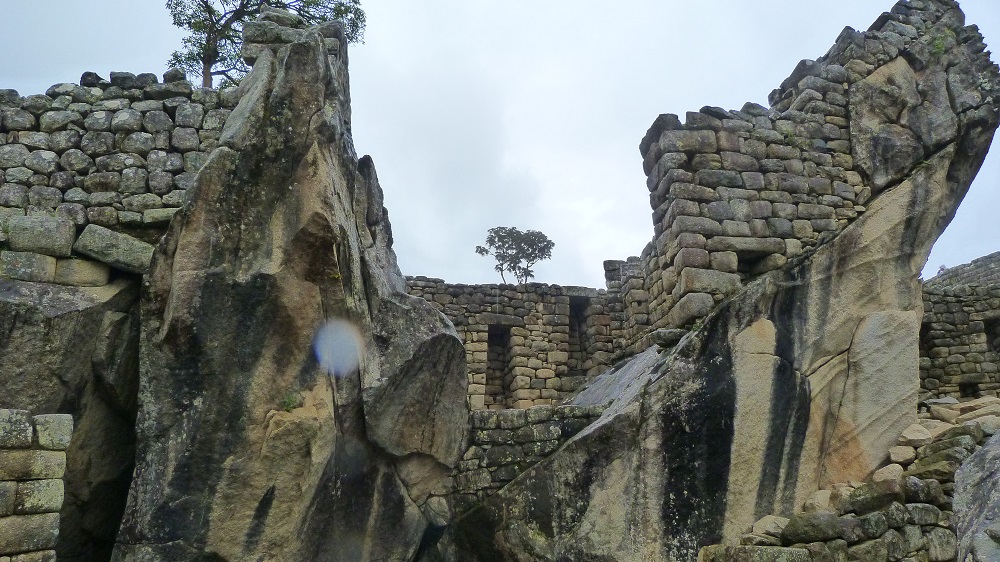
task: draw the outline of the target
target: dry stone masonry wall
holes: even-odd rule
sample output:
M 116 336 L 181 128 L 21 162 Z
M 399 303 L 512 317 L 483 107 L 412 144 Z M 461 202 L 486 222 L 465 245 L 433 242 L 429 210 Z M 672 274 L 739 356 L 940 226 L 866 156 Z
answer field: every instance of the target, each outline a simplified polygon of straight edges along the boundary
M 558 449 L 571 437 L 587 426 L 602 413 L 601 407 L 564 405 L 555 407 L 537 406 L 528 409 L 480 410 L 472 412 L 472 433 L 470 446 L 454 472 L 455 490 L 453 497 L 457 512 L 463 512 L 505 485 L 529 468 Z
M 587 288 L 537 284 L 517 285 L 472 285 L 448 284 L 439 279 L 409 276 L 407 283 L 409 293 L 427 300 L 450 319 L 465 342 L 470 404 L 473 409 L 525 408 L 554 405 L 577 390 L 586 377 L 606 369 L 615 349 L 613 338 L 612 303 L 605 292 Z
M 21 410 L 0 409 L 0 562 L 56 562 L 55 548 L 59 532 L 60 512 L 64 496 L 63 478 L 66 467 L 66 451 L 72 435 L 74 421 L 70 415 L 54 414 L 31 416 L 29 412 Z
M 923 147 L 940 147 L 954 138 L 958 123 L 954 118 L 913 132 L 889 123 L 888 114 L 912 114 L 914 122 L 928 122 L 923 116 L 949 102 L 948 93 L 964 80 L 956 71 L 945 83 L 930 83 L 915 74 L 957 44 L 979 53 L 985 48 L 975 26 L 956 34 L 949 25 L 962 16 L 957 7 L 947 8 L 917 0 L 883 15 L 865 34 L 846 28 L 832 49 L 817 61 L 803 61 L 770 97 L 771 108 L 748 103 L 738 112 L 709 106 L 687 115 L 683 123 L 676 115 L 660 115 L 640 145 L 653 212 L 654 238 L 635 267 L 619 276 L 627 319 L 626 342 L 635 351 L 649 343 L 641 338 L 653 329 L 682 327 L 705 315 L 721 299 L 738 291 L 749 279 L 780 266 L 832 236 L 864 212 L 869 199 L 893 185 L 931 156 Z M 983 98 L 958 100 L 957 110 L 964 111 L 982 103 Z M 904 106 L 888 96 L 892 89 L 903 90 Z M 885 100 L 886 107 L 864 101 Z
M 921 335 L 921 355 L 920 372 L 922 392 L 929 397 L 976 397 L 984 395 L 1000 396 L 1000 309 L 1000 285 L 987 286 L 964 285 L 959 287 L 937 288 L 924 286 L 924 317 Z
M 237 101 L 235 92 L 192 87 L 181 71 L 170 70 L 161 84 L 155 75 L 112 72 L 108 81 L 91 72 L 84 73 L 79 84 L 57 83 L 42 94 L 23 96 L 13 90 L 0 90 L 0 276 L 20 280 L 82 286 L 106 285 L 113 269 L 141 274 L 148 266 L 153 247 L 175 211 L 184 204 L 195 175 L 218 142 L 224 122 Z

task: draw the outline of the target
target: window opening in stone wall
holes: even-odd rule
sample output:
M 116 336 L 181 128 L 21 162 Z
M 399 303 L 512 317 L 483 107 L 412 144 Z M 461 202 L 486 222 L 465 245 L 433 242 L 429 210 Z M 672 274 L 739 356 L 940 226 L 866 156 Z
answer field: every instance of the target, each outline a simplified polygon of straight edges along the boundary
M 984 319 L 984 327 L 990 351 L 996 353 L 1000 353 L 1000 318 Z
M 586 311 L 589 304 L 589 299 L 585 297 L 570 297 L 569 310 L 569 356 L 567 365 L 568 369 L 568 376 L 573 377 L 582 376 L 585 370 L 584 365 L 587 359 L 587 353 L 589 344 L 587 340 Z
M 511 330 L 510 326 L 496 325 L 489 325 L 488 330 L 488 338 L 487 361 L 485 393 L 485 406 L 489 409 L 501 409 L 505 407 L 505 400 L 507 396 L 504 386 L 506 376 L 510 369 L 511 357 Z
M 978 398 L 983 397 L 978 383 L 958 383 L 960 397 L 967 398 Z

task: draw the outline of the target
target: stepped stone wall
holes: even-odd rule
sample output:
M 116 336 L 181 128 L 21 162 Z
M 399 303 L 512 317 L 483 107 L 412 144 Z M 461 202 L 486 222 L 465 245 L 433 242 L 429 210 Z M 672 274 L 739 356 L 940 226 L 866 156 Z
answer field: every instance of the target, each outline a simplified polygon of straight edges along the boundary
M 163 233 L 174 212 L 184 204 L 195 175 L 219 141 L 224 122 L 238 100 L 236 92 L 194 88 L 181 71 L 170 70 L 161 84 L 155 75 L 112 72 L 108 81 L 91 72 L 84 73 L 79 84 L 57 83 L 42 94 L 23 96 L 13 90 L 0 90 L 0 277 L 77 286 L 98 286 L 108 283 L 112 269 L 142 274 L 148 266 L 153 245 Z
M 603 291 L 578 287 L 566 287 L 533 283 L 524 285 L 470 285 L 452 284 L 426 277 L 407 277 L 407 287 L 410 294 L 427 300 L 451 320 L 465 344 L 468 373 L 470 406 L 474 409 L 528 408 L 556 404 L 577 390 L 587 376 L 601 372 L 609 366 L 615 348 L 613 334 L 616 303 Z
M 62 414 L 32 415 L 26 410 L 0 409 L 0 562 L 52 562 L 56 560 L 55 549 L 59 532 L 60 512 L 64 496 L 63 478 L 66 468 L 66 453 L 73 431 L 73 416 Z
M 603 412 L 602 408 L 589 406 L 563 405 L 554 407 L 538 406 L 527 409 L 487 410 L 473 411 L 471 418 L 472 432 L 469 447 L 453 473 L 455 484 L 454 500 L 457 512 L 463 512 L 505 485 L 529 468 L 558 449 L 570 438 L 585 428 Z

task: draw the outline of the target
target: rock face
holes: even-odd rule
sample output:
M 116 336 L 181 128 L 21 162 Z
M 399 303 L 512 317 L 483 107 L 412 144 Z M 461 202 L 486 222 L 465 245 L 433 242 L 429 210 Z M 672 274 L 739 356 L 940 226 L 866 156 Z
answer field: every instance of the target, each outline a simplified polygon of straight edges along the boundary
M 1000 482 L 1000 436 L 995 435 L 982 448 L 964 462 L 956 474 L 955 485 L 954 513 L 957 519 L 956 530 L 959 542 L 959 555 L 957 560 L 964 562 L 982 562 L 1000 559 L 1000 508 L 998 503 Z
M 76 428 L 66 453 L 66 492 L 59 523 L 59 554 L 61 561 L 107 559 L 115 539 L 133 469 L 135 446 L 133 427 L 136 412 L 135 395 L 138 384 L 138 289 L 136 281 L 121 279 L 103 287 L 79 288 L 0 279 L 0 332 L 5 334 L 0 343 L 0 409 L 30 409 L 37 414 L 72 414 Z
M 391 248 L 391 231 L 371 159 L 356 159 L 351 139 L 345 37 L 337 23 L 307 28 L 285 14 L 266 10 L 252 30 L 265 30 L 268 42 L 243 45 L 255 68 L 240 86 L 241 99 L 222 130 L 220 142 L 199 173 L 188 205 L 177 214 L 155 253 L 142 300 L 142 373 L 139 397 L 137 469 L 113 559 L 133 561 L 220 560 L 409 560 L 430 549 L 451 517 L 449 473 L 464 449 L 468 422 L 464 350 L 450 323 L 422 300 L 407 296 Z M 331 317 L 349 323 L 334 340 L 347 343 L 333 362 L 340 364 L 353 348 L 350 331 L 361 343 L 355 365 L 339 366 L 329 375 L 313 351 L 314 334 Z
M 976 29 L 964 27 L 964 18 L 954 1 L 903 1 L 872 28 L 885 30 L 891 23 L 916 37 L 908 51 L 890 50 L 885 33 L 870 37 L 847 29 L 825 60 L 800 66 L 790 83 L 808 81 L 810 69 L 837 63 L 866 72 L 850 85 L 849 107 L 852 154 L 873 192 L 864 213 L 836 235 L 779 270 L 766 274 L 723 303 L 670 352 L 651 348 L 620 368 L 599 377 L 572 401 L 579 405 L 608 405 L 603 416 L 556 452 L 459 519 L 448 532 L 450 555 L 457 560 L 694 560 L 700 545 L 734 540 L 757 519 L 771 513 L 787 515 L 809 495 L 829 483 L 863 479 L 875 470 L 902 431 L 914 421 L 917 403 L 918 333 L 922 309 L 919 274 L 934 241 L 948 224 L 986 154 L 998 123 L 998 103 L 983 92 L 1000 92 L 1000 72 L 989 62 Z

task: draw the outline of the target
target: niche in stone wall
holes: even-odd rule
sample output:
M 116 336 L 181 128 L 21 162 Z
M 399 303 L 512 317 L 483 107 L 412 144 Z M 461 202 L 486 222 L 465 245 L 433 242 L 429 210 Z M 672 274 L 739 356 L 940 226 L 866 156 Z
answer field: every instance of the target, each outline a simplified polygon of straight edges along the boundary
M 569 356 L 567 364 L 569 376 L 582 376 L 585 372 L 584 364 L 587 358 L 587 353 L 589 344 L 587 340 L 586 310 L 589 305 L 589 298 L 572 296 L 569 299 Z
M 485 391 L 485 407 L 494 409 L 503 408 L 508 394 L 505 390 L 506 380 L 510 371 L 511 361 L 511 326 L 492 324 L 488 326 L 487 351 L 487 361 Z

